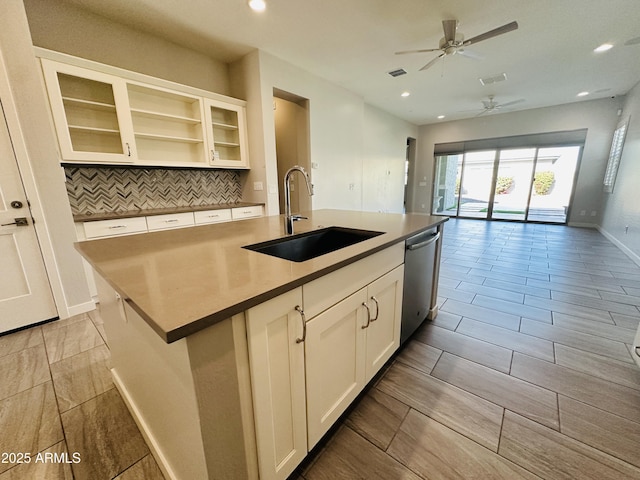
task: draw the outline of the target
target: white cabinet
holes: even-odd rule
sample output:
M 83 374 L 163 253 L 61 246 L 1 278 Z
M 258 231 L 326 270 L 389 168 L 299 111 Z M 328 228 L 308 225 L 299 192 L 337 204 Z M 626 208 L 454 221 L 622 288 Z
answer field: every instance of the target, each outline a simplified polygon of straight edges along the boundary
M 193 226 L 194 224 L 194 216 L 192 212 L 183 212 L 185 213 L 166 214 L 146 217 L 148 231 L 154 231 Z
M 246 135 L 246 120 L 244 107 L 229 104 L 205 98 L 204 102 L 206 126 L 211 166 L 226 168 L 249 168 L 248 147 Z
M 282 295 L 250 309 L 246 313 L 246 319 L 257 444 L 261 479 L 286 479 L 307 454 L 304 355 L 304 317 L 296 308 L 302 306 L 302 288 L 297 288 Z
M 191 93 L 194 89 L 175 85 L 176 89 L 171 89 L 43 58 L 41 59 L 44 78 L 63 161 L 76 163 L 124 164 L 156 166 L 214 168 L 249 168 L 244 101 L 229 98 L 229 102 L 206 97 L 207 92 Z
M 366 289 L 362 289 L 337 304 L 308 322 L 307 328 L 306 351 L 308 438 L 308 449 L 312 448 L 357 396 L 365 384 L 364 366 L 365 344 L 364 326 L 367 322 L 363 304 L 366 300 Z
M 131 217 L 127 218 L 108 220 L 104 220 L 84 223 L 84 238 L 79 238 L 79 240 L 86 239 L 93 239 L 98 238 L 132 234 L 136 233 L 147 232 L 148 229 L 145 217 Z
M 308 447 L 310 450 L 341 415 L 399 346 L 403 272 L 401 265 L 345 299 L 308 322 L 306 348 Z
M 232 208 L 232 220 L 238 220 L 259 217 L 263 215 L 263 207 L 260 205 L 241 207 Z
M 203 122 L 202 99 L 195 96 L 130 82 L 125 82 L 128 96 L 137 156 L 137 163 L 174 166 L 208 166 L 205 151 L 205 140 L 203 132 Z
M 63 159 L 70 161 L 115 163 L 132 163 L 134 158 L 131 118 L 128 113 L 128 103 L 125 83 L 117 77 L 43 59 L 42 66 L 56 131 Z
M 250 309 L 245 314 L 247 328 L 260 478 L 269 479 L 285 479 L 348 407 L 399 346 L 403 274 L 403 243 L 377 253 Z M 344 290 L 336 278 L 349 278 L 359 272 L 359 278 L 351 289 Z M 335 299 L 328 306 L 324 300 L 325 296 Z M 338 291 L 343 292 L 337 301 L 333 294 Z M 314 312 L 314 318 L 307 318 L 306 311 Z M 323 281 L 326 276 L 331 281 L 327 284 Z
M 403 267 L 398 267 L 392 271 L 370 284 L 367 289 L 367 298 L 366 302 L 371 312 L 371 323 L 366 330 L 365 383 L 368 383 L 399 347 L 400 340 L 403 286 L 404 271 Z
M 198 225 L 231 221 L 232 219 L 231 209 L 215 209 L 217 210 L 196 211 L 194 212 L 195 224 Z

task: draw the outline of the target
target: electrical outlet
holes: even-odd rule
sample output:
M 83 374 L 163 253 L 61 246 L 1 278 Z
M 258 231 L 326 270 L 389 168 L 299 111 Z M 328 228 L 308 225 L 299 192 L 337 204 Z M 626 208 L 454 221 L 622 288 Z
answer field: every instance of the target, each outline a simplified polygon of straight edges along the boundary
M 355 184 L 353 183 L 349 183 L 348 187 L 350 191 L 353 191 L 355 187 Z
M 254 191 L 262 191 L 263 189 L 263 183 L 259 181 L 256 182 L 255 181 L 253 185 Z
M 597 215 L 597 211 L 593 210 L 590 215 L 591 217 L 595 217 Z
M 581 210 L 580 212 L 580 216 L 585 216 L 586 214 L 586 210 Z

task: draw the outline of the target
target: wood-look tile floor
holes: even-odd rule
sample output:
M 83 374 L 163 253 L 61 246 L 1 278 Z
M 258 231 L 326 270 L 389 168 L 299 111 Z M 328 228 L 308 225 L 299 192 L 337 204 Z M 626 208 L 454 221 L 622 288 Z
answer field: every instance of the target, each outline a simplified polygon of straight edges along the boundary
M 319 450 L 292 477 L 302 479 L 483 479 L 487 478 L 640 479 L 640 371 L 633 361 L 630 347 L 640 319 L 640 268 L 595 230 L 556 226 L 451 219 L 445 226 L 439 297 L 440 312 L 437 319 L 422 326 Z M 112 382 L 109 373 L 109 352 L 99 316 L 92 313 L 0 337 L 0 452 L 63 453 L 80 455 L 80 463 L 0 464 L 0 480 L 35 479 L 163 479 L 163 477 Z
M 295 474 L 307 480 L 360 478 L 489 479 L 541 478 L 548 479 L 640 479 L 640 370 L 632 361 L 631 346 L 640 318 L 640 268 L 596 230 L 553 225 L 528 224 L 452 219 L 445 225 L 438 301 L 441 311 L 434 321 L 425 323 L 408 342 L 374 386 L 370 388 L 318 453 Z

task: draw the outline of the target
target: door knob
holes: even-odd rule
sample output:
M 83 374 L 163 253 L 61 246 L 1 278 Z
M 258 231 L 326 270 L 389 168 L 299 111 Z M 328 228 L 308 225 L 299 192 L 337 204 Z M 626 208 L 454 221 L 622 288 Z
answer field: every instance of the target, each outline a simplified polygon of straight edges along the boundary
M 12 225 L 21 226 L 28 226 L 28 221 L 26 217 L 17 217 L 19 218 L 14 218 L 14 222 L 0 225 L 1 226 L 8 226 Z
M 23 207 L 23 203 L 20 201 L 12 201 L 10 204 L 12 208 L 17 209 L 19 209 Z

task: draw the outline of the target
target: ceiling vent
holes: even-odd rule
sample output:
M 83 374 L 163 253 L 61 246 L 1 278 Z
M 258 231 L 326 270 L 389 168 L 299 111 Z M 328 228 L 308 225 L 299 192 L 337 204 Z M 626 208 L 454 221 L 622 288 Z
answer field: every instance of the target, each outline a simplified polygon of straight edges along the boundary
M 499 82 L 506 81 L 507 77 L 506 73 L 500 73 L 502 74 L 493 75 L 488 77 L 480 78 L 479 79 L 479 80 L 482 85 L 486 85 L 493 84 Z
M 387 73 L 393 77 L 396 77 L 407 74 L 407 71 L 402 68 L 398 68 L 400 69 L 392 70 Z

